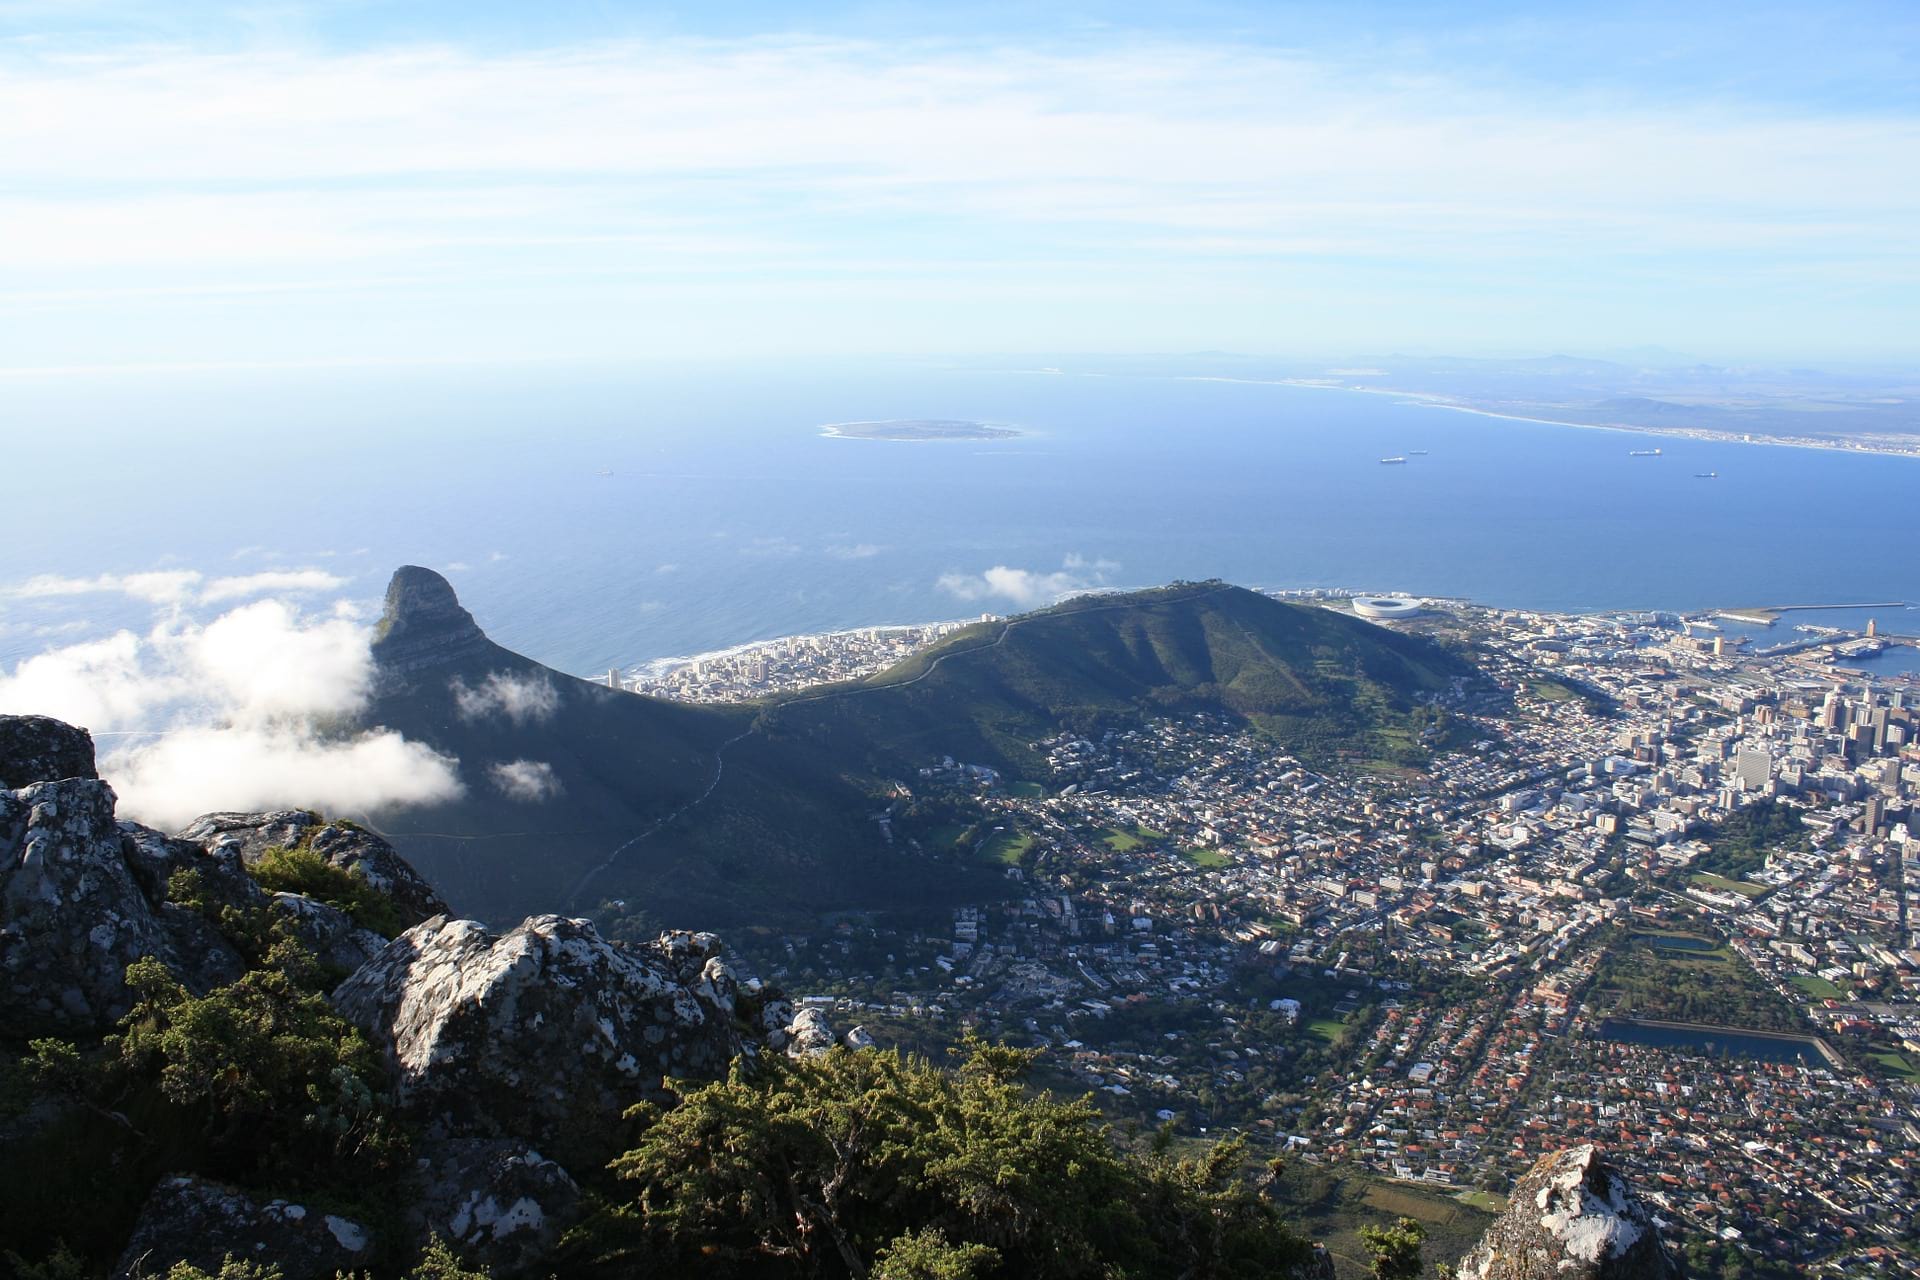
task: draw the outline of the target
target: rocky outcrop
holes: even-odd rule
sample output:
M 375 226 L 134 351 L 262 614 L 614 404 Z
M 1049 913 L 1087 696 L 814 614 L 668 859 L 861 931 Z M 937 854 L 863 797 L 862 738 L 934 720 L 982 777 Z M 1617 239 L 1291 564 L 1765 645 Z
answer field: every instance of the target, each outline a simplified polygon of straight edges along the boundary
M 395 572 L 386 591 L 384 613 L 377 627 L 372 652 L 378 666 L 387 674 L 402 675 L 451 663 L 486 652 L 489 642 L 443 576 L 421 566 L 403 566 Z
M 419 1159 L 418 1198 L 409 1208 L 408 1221 L 418 1247 L 437 1237 L 447 1242 L 468 1266 L 485 1269 L 497 1280 L 547 1273 L 539 1265 L 566 1229 L 580 1218 L 583 1208 L 580 1189 L 562 1167 L 521 1143 L 512 1140 L 452 1139 L 431 1144 Z
M 393 899 L 407 924 L 414 924 L 449 910 L 435 890 L 381 837 L 354 824 L 327 821 L 309 811 L 293 810 L 267 813 L 211 813 L 198 818 L 180 833 L 181 837 L 214 852 L 231 848 L 247 863 L 257 862 L 269 848 L 304 845 L 335 867 L 360 875 L 370 886 Z
M 0 789 L 15 790 L 39 782 L 76 778 L 97 779 L 93 742 L 87 731 L 54 719 L 38 716 L 0 716 Z
M 1544 1157 L 1513 1187 L 1510 1202 L 1458 1267 L 1458 1280 L 1668 1280 L 1685 1274 L 1667 1252 L 1651 1214 L 1620 1173 L 1608 1164 L 1593 1145 L 1580 1145 Z
M 244 1192 L 198 1177 L 165 1178 L 150 1195 L 114 1273 L 115 1280 L 135 1280 L 163 1276 L 174 1264 L 184 1262 L 216 1274 L 225 1258 L 275 1265 L 284 1280 L 334 1280 L 336 1274 L 364 1267 L 374 1254 L 372 1233 L 356 1222 L 287 1200 L 260 1200 Z
M 190 985 L 203 991 L 240 967 L 238 957 L 188 912 L 156 909 L 123 854 L 123 833 L 114 820 L 115 795 L 104 781 L 74 778 L 0 792 L 0 1023 L 16 1034 L 92 1035 L 105 1031 L 132 1005 L 123 977 L 127 965 L 145 956 L 158 956 Z
M 789 1057 L 798 1058 L 821 1055 L 832 1049 L 836 1042 L 836 1036 L 824 1013 L 817 1008 L 807 1008 L 800 1011 L 785 1029 L 786 1042 L 785 1051 Z
M 218 923 L 230 912 L 249 920 L 270 909 L 328 966 L 349 973 L 379 952 L 387 940 L 355 925 L 343 912 L 301 895 L 266 893 L 246 870 L 271 845 L 304 842 L 336 866 L 355 871 L 418 919 L 446 909 L 429 885 L 377 835 L 302 813 L 208 815 L 177 837 L 114 819 L 115 796 L 107 782 L 75 773 L 0 791 L 0 1024 L 19 1035 L 93 1036 L 109 1030 L 132 1004 L 123 976 L 130 963 L 149 955 L 162 961 L 189 990 L 199 995 L 241 977 L 246 964 Z M 38 717 L 0 717 L 0 737 L 13 773 L 92 771 L 91 744 L 85 732 Z
M 282 892 L 271 895 L 270 906 L 323 967 L 343 973 L 352 973 L 381 952 L 390 940 L 380 934 L 358 926 L 349 915 L 333 906 L 302 895 Z
M 476 922 L 434 918 L 406 932 L 333 992 L 334 1005 L 387 1053 L 396 1073 L 401 1103 L 439 1134 L 516 1137 L 571 1165 L 600 1164 L 618 1150 L 620 1115 L 635 1101 L 662 1096 L 662 1077 L 718 1077 L 745 1044 L 733 1009 L 738 994 L 710 935 L 668 934 L 655 943 L 630 947 L 607 942 L 587 921 L 543 914 L 500 936 Z

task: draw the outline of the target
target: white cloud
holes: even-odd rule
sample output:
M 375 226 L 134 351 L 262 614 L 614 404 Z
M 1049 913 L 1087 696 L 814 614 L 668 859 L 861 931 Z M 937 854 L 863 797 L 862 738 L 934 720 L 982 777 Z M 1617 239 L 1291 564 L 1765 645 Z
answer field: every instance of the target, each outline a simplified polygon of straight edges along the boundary
M 330 814 L 358 814 L 379 809 L 446 802 L 463 792 L 452 760 L 386 729 L 339 740 L 322 740 L 297 727 L 253 726 L 179 728 L 151 743 L 122 750 L 106 762 L 102 772 L 115 787 L 122 815 L 174 830 L 202 813 L 218 810 L 259 810 L 292 807 L 312 808 Z
M 41 598 L 95 594 L 122 594 L 156 604 L 179 604 L 189 600 L 203 577 L 199 572 L 190 570 L 166 570 L 125 575 L 101 574 L 88 579 L 55 575 L 38 575 L 9 589 L 7 594 L 22 598 Z
M 87 728 L 106 739 L 127 736 L 136 743 L 103 752 L 99 768 L 120 795 L 122 815 L 172 828 L 207 810 L 302 806 L 346 813 L 451 799 L 461 791 L 453 762 L 386 729 L 355 733 L 334 726 L 365 708 L 372 677 L 369 629 L 336 611 L 310 618 L 279 598 L 255 601 L 202 623 L 181 617 L 172 593 L 155 593 L 167 614 L 146 636 L 130 631 L 41 653 L 0 674 L 0 712 L 47 714 Z
M 489 767 L 489 776 L 495 787 L 510 799 L 525 803 L 535 803 L 555 797 L 562 792 L 563 787 L 552 766 L 545 762 L 521 759 L 509 762 L 497 763 Z
M 315 593 L 335 590 L 345 585 L 348 579 L 317 569 L 282 570 L 207 579 L 200 571 L 183 569 L 75 577 L 56 575 L 37 575 L 0 593 L 28 599 L 117 593 L 150 603 L 167 605 L 220 604 L 270 592 Z
M 1101 587 L 1120 566 L 1111 560 L 1089 558 L 1069 553 L 1059 571 L 1040 571 L 997 565 L 977 574 L 950 572 L 936 580 L 939 588 L 964 601 L 1003 600 L 1023 609 L 1050 604 L 1064 597 Z
M 555 711 L 559 702 L 558 692 L 544 675 L 516 676 L 502 671 L 488 674 L 477 689 L 469 686 L 457 676 L 450 682 L 458 713 L 465 719 L 478 720 L 494 714 L 503 715 L 517 725 L 547 720 Z
M 833 545 L 826 548 L 826 554 L 834 559 L 855 560 L 871 558 L 880 554 L 882 550 L 880 546 L 868 543 L 861 543 L 850 545 Z
M 214 604 L 271 592 L 317 593 L 336 590 L 346 585 L 346 578 L 318 569 L 267 571 L 246 575 L 224 577 L 211 580 L 200 591 L 199 598 L 202 603 Z

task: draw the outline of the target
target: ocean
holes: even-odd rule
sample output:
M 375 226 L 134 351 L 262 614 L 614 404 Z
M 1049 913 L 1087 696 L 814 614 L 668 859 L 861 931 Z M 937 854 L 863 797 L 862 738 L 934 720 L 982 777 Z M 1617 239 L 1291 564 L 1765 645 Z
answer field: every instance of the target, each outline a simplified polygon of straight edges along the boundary
M 0 382 L 0 414 L 13 460 L 0 555 L 0 592 L 41 574 L 78 578 L 176 567 L 215 577 L 314 566 L 347 579 L 338 594 L 374 609 L 389 572 L 403 562 L 440 568 L 494 639 L 557 667 L 583 675 L 775 636 L 1018 611 L 1067 590 L 1218 577 L 1250 586 L 1395 590 L 1550 610 L 1749 608 L 1775 604 L 1920 601 L 1920 556 L 1913 525 L 1920 460 L 1670 438 L 1506 420 L 1349 391 L 1253 383 L 877 363 L 601 369 L 563 366 L 177 371 Z M 151 604 L 108 593 L 22 596 L 0 594 L 0 663 L 154 619 Z M 1019 429 L 1014 440 L 911 442 L 824 438 L 822 423 L 887 419 L 967 419 Z M 1920 632 L 1920 612 L 1880 613 L 1881 630 Z M 1912 649 L 1878 660 L 1913 670 Z M 1795 614 L 1762 641 L 1791 638 Z

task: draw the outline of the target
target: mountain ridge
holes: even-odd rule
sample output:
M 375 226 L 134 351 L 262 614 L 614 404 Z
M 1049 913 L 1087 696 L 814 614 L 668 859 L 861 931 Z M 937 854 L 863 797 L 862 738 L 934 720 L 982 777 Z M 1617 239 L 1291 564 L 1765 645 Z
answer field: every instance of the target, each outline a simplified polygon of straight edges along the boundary
M 489 641 L 439 574 L 409 566 L 396 573 L 374 648 L 380 679 L 368 719 L 458 759 L 467 797 L 455 803 L 379 816 L 384 831 L 465 909 L 499 920 L 536 910 L 584 910 L 602 897 L 627 896 L 697 927 L 856 910 L 929 908 L 1003 893 L 979 868 L 904 853 L 874 821 L 917 768 L 949 755 L 1043 782 L 1035 741 L 1062 730 L 1214 707 L 1245 718 L 1289 749 L 1402 763 L 1417 759 L 1438 716 L 1424 700 L 1472 674 L 1472 666 L 1431 643 L 1328 610 L 1291 605 L 1223 582 L 1182 583 L 1146 591 L 1081 597 L 1033 613 L 976 624 L 868 679 L 725 706 L 685 704 L 616 691 L 553 670 Z

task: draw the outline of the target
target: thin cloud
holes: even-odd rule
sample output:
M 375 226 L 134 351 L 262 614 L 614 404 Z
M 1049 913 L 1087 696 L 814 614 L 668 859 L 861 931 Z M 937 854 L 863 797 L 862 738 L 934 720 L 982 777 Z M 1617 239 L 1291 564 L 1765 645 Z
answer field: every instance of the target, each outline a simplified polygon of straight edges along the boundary
M 545 762 L 521 759 L 492 765 L 488 771 L 490 781 L 506 798 L 523 803 L 537 803 L 560 795 L 564 788 L 553 767 Z
M 998 565 L 974 574 L 952 572 L 941 575 L 937 582 L 938 588 L 966 602 L 1005 601 L 1019 608 L 1033 608 L 1053 603 L 1065 597 L 1101 588 L 1120 566 L 1117 562 L 1068 554 L 1060 570 L 1042 571 Z
M 267 593 L 313 594 L 336 590 L 346 585 L 348 579 L 319 569 L 300 569 L 208 578 L 197 570 L 162 570 L 128 574 L 101 574 L 90 577 L 37 575 L 0 593 L 20 598 L 39 599 L 97 594 L 117 594 L 154 604 L 180 606 L 194 603 L 216 605 Z
M 549 679 L 540 675 L 517 676 L 507 672 L 494 672 L 485 677 L 478 688 L 469 686 L 457 676 L 450 683 L 458 714 L 465 720 L 478 720 L 500 715 L 517 725 L 546 721 L 558 710 L 559 694 Z

